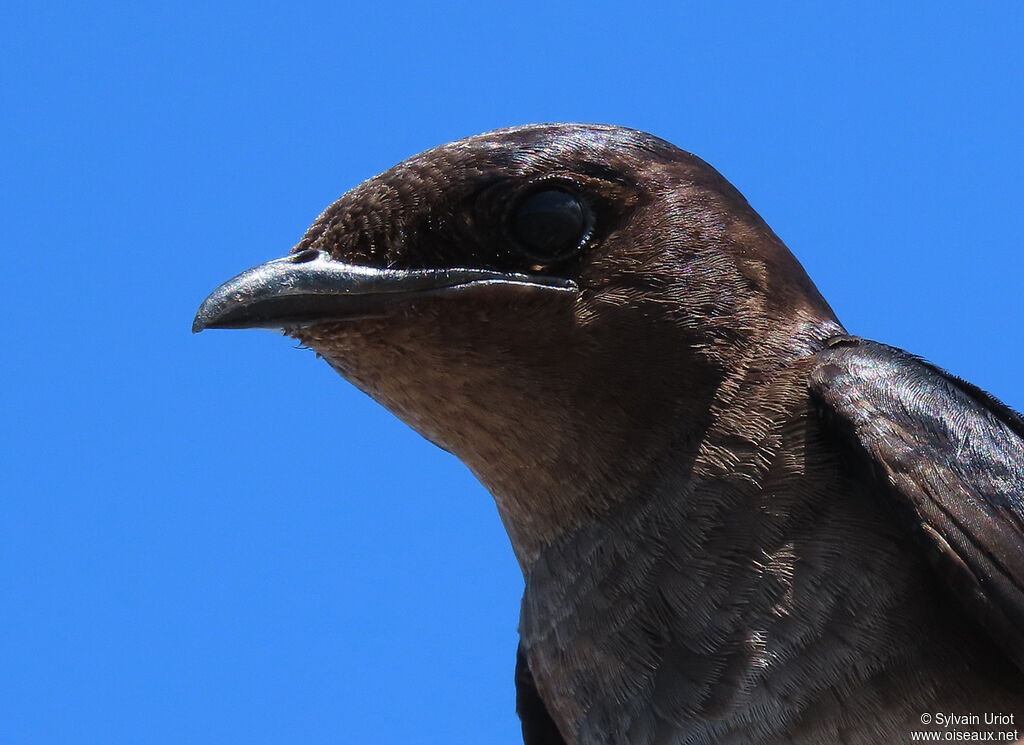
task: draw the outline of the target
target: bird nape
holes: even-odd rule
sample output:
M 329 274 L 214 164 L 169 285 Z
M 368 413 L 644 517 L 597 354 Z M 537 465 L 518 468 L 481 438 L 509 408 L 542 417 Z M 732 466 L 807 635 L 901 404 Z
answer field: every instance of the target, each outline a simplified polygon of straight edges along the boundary
M 324 211 L 289 255 L 245 271 L 216 290 L 199 309 L 192 329 L 277 327 L 314 349 L 343 376 L 465 463 L 493 495 L 525 578 L 515 679 L 525 742 L 562 744 L 910 742 L 917 732 L 950 733 L 949 721 L 930 712 L 954 712 L 960 739 L 981 739 L 1024 717 L 1024 420 L 984 392 L 898 349 L 848 335 L 795 258 L 734 188 L 700 159 L 646 133 L 611 126 L 552 123 L 491 132 L 429 150 L 352 189 Z M 994 725 L 985 713 L 1008 715 Z

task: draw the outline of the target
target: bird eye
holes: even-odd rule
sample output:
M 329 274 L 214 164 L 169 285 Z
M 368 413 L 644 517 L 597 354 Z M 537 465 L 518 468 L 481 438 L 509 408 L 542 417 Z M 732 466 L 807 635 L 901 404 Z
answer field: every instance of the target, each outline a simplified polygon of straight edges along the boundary
M 547 262 L 567 258 L 580 248 L 588 232 L 587 211 L 577 196 L 563 188 L 547 187 L 527 193 L 514 207 L 509 217 L 509 228 L 512 236 L 530 256 Z

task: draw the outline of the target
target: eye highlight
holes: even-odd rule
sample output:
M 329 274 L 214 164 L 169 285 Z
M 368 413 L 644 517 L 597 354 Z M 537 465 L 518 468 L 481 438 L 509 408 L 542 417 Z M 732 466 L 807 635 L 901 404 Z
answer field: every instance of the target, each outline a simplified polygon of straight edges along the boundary
M 566 258 L 575 253 L 582 245 L 589 232 L 589 211 L 578 195 L 561 186 L 545 185 L 521 196 L 510 212 L 508 218 L 508 229 L 512 237 L 522 250 L 532 258 L 545 262 L 549 262 Z

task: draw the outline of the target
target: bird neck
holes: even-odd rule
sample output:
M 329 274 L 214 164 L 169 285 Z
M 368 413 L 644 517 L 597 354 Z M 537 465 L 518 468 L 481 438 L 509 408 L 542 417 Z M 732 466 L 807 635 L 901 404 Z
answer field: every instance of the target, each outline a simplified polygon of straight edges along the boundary
M 744 351 L 733 349 L 719 365 L 713 360 L 694 364 L 694 350 L 679 344 L 680 354 L 674 359 L 664 343 L 644 343 L 629 353 L 616 352 L 603 361 L 580 366 L 589 376 L 572 381 L 572 393 L 562 397 L 568 404 L 540 408 L 524 398 L 520 410 L 532 413 L 520 418 L 506 417 L 486 436 L 465 441 L 457 453 L 493 495 L 525 576 L 543 551 L 560 540 L 643 499 L 666 483 L 682 489 L 707 479 L 741 483 L 757 483 L 763 476 L 765 454 L 778 443 L 780 421 L 805 402 L 806 384 L 791 381 L 803 373 L 799 363 L 828 336 L 842 329 L 836 323 L 780 335 L 787 348 L 751 345 Z M 643 356 L 650 347 L 659 351 L 656 361 Z

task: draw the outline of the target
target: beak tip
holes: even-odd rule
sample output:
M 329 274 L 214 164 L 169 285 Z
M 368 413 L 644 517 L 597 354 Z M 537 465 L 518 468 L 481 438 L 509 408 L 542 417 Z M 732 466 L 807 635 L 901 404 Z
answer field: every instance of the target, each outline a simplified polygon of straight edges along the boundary
M 217 291 L 203 301 L 196 313 L 193 320 L 191 329 L 193 334 L 215 327 L 218 320 L 222 313 L 218 303 L 212 302 Z

